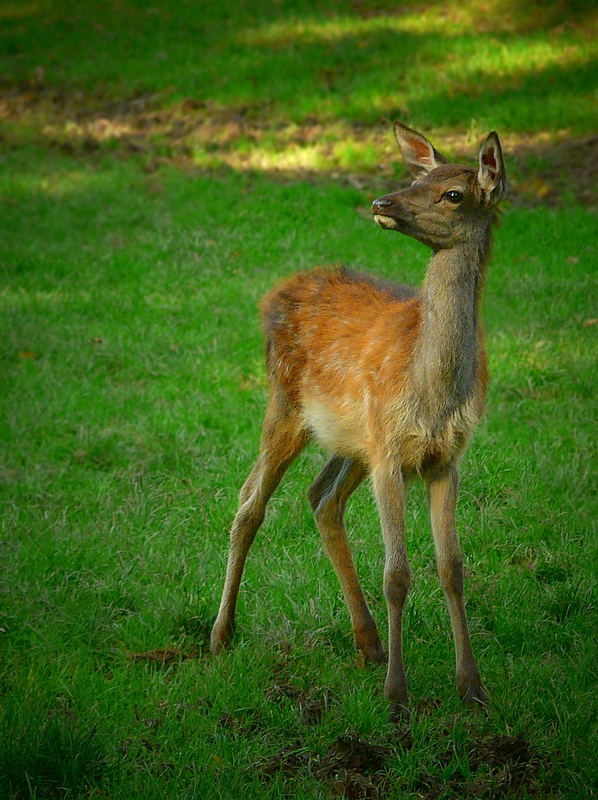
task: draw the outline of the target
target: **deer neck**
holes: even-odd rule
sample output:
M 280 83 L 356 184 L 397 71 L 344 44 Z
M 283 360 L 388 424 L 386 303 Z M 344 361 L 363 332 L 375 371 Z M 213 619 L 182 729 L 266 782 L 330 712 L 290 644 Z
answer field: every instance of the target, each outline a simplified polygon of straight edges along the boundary
M 483 238 L 435 253 L 429 263 L 421 294 L 421 330 L 414 359 L 415 385 L 421 402 L 432 417 L 443 417 L 453 412 L 471 397 L 476 386 L 480 348 L 480 333 L 479 320 L 481 299 L 486 267 L 491 251 L 491 232 L 489 226 Z

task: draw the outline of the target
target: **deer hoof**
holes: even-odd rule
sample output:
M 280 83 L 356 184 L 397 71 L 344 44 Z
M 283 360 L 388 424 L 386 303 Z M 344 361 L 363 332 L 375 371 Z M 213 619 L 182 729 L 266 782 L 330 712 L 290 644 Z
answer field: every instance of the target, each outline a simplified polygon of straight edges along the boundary
M 385 664 L 387 661 L 387 655 L 379 639 L 377 643 L 359 644 L 356 645 L 358 652 L 363 659 L 378 664 Z
M 229 625 L 220 626 L 217 622 L 211 632 L 210 647 L 211 653 L 216 656 L 220 654 L 223 648 L 229 644 L 232 638 L 233 630 Z
M 408 723 L 410 719 L 411 713 L 408 707 L 398 702 L 391 702 L 388 706 L 388 714 L 389 722 L 394 724 L 397 723 Z
M 463 703 L 466 707 L 485 711 L 487 712 L 489 708 L 490 698 L 481 686 L 469 685 L 461 695 Z
M 375 624 L 371 627 L 366 629 L 355 635 L 355 647 L 365 660 L 380 664 L 384 664 L 387 660 L 387 656 L 383 646 Z

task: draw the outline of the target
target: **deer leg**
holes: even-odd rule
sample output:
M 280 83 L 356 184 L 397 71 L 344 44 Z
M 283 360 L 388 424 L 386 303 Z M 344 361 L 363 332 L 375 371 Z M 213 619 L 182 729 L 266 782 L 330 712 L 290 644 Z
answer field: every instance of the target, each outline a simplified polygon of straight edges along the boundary
M 392 722 L 409 719 L 407 682 L 404 669 L 402 637 L 403 621 L 403 610 L 410 586 L 411 574 L 407 555 L 404 523 L 406 491 L 406 482 L 401 471 L 386 467 L 372 471 L 374 491 L 378 505 L 385 547 L 384 592 L 388 610 L 389 644 L 388 669 L 385 684 L 385 695 L 388 702 L 389 717 Z
M 271 397 L 264 423 L 259 457 L 240 492 L 239 507 L 231 528 L 229 553 L 225 581 L 218 615 L 211 634 L 211 652 L 216 655 L 232 637 L 237 598 L 247 554 L 264 519 L 267 502 L 278 485 L 286 470 L 306 444 L 309 436 L 296 411 L 277 399 Z
M 454 467 L 446 474 L 428 481 L 428 492 L 431 518 L 440 582 L 447 600 L 456 651 L 456 670 L 458 691 L 467 706 L 486 706 L 490 700 L 482 686 L 479 670 L 472 649 L 465 608 L 463 589 L 463 562 L 456 527 L 455 515 L 458 486 L 458 470 Z
M 377 628 L 366 602 L 355 567 L 344 523 L 344 514 L 347 500 L 364 479 L 366 472 L 363 466 L 354 459 L 333 456 L 309 488 L 308 496 L 325 550 L 337 574 L 350 615 L 356 647 L 368 659 L 379 663 L 385 661 L 385 655 Z

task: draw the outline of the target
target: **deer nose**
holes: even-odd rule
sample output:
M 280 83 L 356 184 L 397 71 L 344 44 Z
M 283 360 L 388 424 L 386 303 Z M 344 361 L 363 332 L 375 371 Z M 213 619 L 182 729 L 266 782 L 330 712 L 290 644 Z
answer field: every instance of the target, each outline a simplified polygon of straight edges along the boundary
M 381 210 L 390 207 L 392 204 L 392 202 L 384 198 L 380 198 L 373 201 L 371 210 L 373 214 L 377 214 L 381 212 Z

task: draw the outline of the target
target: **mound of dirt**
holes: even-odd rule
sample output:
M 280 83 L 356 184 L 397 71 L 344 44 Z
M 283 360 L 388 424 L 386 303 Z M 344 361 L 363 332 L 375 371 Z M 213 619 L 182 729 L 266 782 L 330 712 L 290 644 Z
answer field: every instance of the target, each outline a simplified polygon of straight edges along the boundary
M 441 797 L 452 796 L 470 800 L 492 800 L 503 797 L 522 798 L 543 795 L 538 779 L 543 762 L 523 734 L 512 736 L 503 735 L 487 736 L 472 744 L 467 753 L 456 753 L 454 744 L 450 743 L 434 774 L 422 772 L 414 785 L 404 785 L 405 791 L 416 792 L 419 797 L 434 800 Z M 331 796 L 359 800 L 370 798 L 396 798 L 397 775 L 391 772 L 391 760 L 399 748 L 410 749 L 410 736 L 403 731 L 377 742 L 368 741 L 353 733 L 341 736 L 331 744 L 323 755 L 318 755 L 297 743 L 288 746 L 257 766 L 265 780 L 281 773 L 286 781 L 299 781 L 302 775 L 309 774 L 326 785 Z

